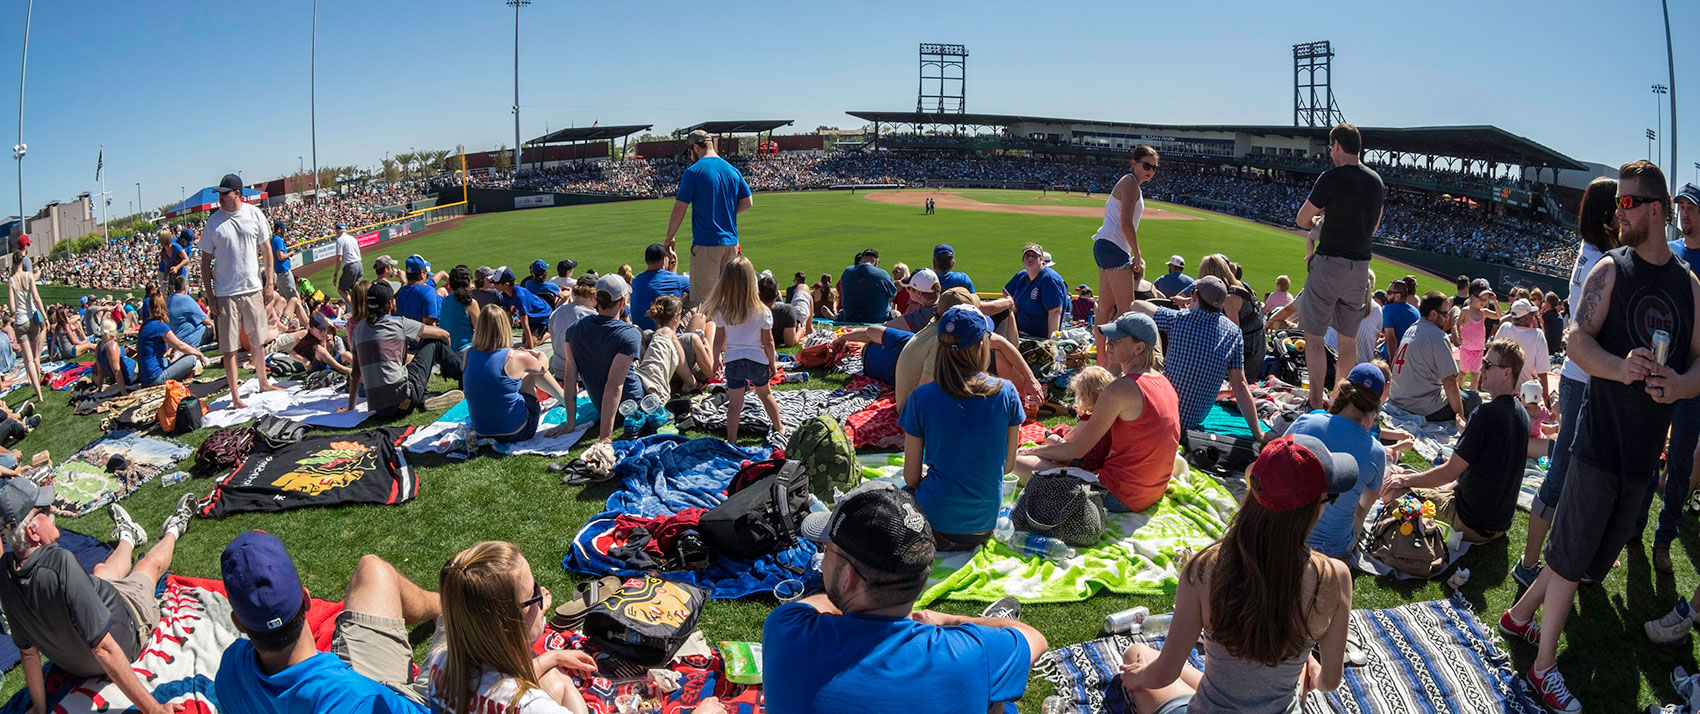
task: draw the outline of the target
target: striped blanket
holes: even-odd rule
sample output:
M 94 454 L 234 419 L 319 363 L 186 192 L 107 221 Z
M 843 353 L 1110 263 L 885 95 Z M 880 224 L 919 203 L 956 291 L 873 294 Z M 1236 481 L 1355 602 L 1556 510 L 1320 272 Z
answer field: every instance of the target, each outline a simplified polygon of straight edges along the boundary
M 1330 693 L 1312 692 L 1304 698 L 1304 712 L 1388 713 L 1423 712 L 1435 714 L 1494 712 L 1537 714 L 1543 711 L 1525 690 L 1508 657 L 1497 645 L 1492 630 L 1470 612 L 1468 604 L 1454 599 L 1408 604 L 1386 610 L 1356 610 L 1351 613 L 1352 636 L 1369 654 L 1366 666 L 1347 668 L 1341 687 Z M 1055 684 L 1059 694 L 1071 698 L 1083 714 L 1127 714 L 1133 711 L 1116 678 L 1123 652 L 1136 641 L 1161 648 L 1161 637 L 1114 636 L 1053 650 L 1042 657 L 1036 673 Z M 1198 650 L 1190 658 L 1194 667 L 1205 668 Z

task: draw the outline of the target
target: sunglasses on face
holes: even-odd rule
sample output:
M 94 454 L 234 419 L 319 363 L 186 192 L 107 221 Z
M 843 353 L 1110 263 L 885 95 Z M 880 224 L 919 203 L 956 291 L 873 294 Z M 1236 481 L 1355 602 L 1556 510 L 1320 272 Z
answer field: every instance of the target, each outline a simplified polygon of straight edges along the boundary
M 534 585 L 532 593 L 532 597 L 519 603 L 519 608 L 523 611 L 527 610 L 533 606 L 541 603 L 544 598 L 544 594 L 540 584 L 534 580 Z
M 1160 164 L 1151 163 L 1140 161 L 1140 166 L 1146 170 L 1154 172 L 1160 168 Z
M 1626 194 L 1617 196 L 1617 207 L 1623 210 L 1627 210 L 1632 209 L 1644 204 L 1661 201 L 1659 198 Z
M 1510 365 L 1501 363 L 1497 364 L 1484 359 L 1481 366 L 1485 369 L 1504 368 L 1509 369 Z

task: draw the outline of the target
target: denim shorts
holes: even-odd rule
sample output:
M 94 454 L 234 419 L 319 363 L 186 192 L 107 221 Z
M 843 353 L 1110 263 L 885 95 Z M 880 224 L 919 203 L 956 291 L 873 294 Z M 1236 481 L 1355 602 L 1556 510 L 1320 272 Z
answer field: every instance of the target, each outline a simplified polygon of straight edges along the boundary
M 1094 259 L 1098 268 L 1106 270 L 1128 268 L 1132 266 L 1132 260 L 1131 255 L 1113 242 L 1106 240 L 1094 240 L 1093 253 Z
M 728 362 L 725 366 L 725 385 L 728 390 L 745 389 L 751 386 L 763 386 L 768 384 L 771 379 L 771 370 L 769 365 L 749 359 L 738 359 Z

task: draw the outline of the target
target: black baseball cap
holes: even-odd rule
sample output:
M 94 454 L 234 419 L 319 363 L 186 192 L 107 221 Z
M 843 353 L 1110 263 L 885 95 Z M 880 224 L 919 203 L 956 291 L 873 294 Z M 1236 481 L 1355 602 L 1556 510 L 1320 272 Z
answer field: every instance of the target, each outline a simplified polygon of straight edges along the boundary
M 241 179 L 237 174 L 226 174 L 221 180 L 216 190 L 220 195 L 234 191 L 239 193 L 243 187 Z
M 646 263 L 660 262 L 665 258 L 665 247 L 659 243 L 651 243 L 645 248 L 644 258 Z
M 577 261 L 569 258 L 560 260 L 557 264 L 557 269 L 562 272 L 569 271 L 576 269 L 578 265 Z
M 874 481 L 853 489 L 830 513 L 814 513 L 806 518 L 800 530 L 803 536 L 818 544 L 831 542 L 856 561 L 888 573 L 903 576 L 920 576 L 931 571 L 935 552 L 933 531 L 912 495 L 887 482 Z
M 369 286 L 366 297 L 366 304 L 368 309 L 380 309 L 387 306 L 394 297 L 394 290 L 387 281 L 375 281 Z

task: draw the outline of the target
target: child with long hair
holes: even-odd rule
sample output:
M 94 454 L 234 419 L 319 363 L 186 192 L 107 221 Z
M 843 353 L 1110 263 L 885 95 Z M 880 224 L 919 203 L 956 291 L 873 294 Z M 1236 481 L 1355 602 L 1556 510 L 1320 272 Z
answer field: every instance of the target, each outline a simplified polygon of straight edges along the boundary
M 1025 417 L 1020 398 L 1012 382 L 986 374 L 992 354 L 988 337 L 993 329 L 991 320 L 972 306 L 955 306 L 940 315 L 934 381 L 915 387 L 898 419 L 905 436 L 904 478 L 933 528 L 937 549 L 947 551 L 971 550 L 987 540 L 995 526 L 1002 493 L 1002 476 L 1013 471 L 1020 429 Z
M 553 650 L 533 657 L 530 644 L 540 636 L 551 604 L 550 592 L 537 583 L 525 558 L 512 543 L 484 540 L 457 554 L 444 565 L 438 576 L 444 634 L 427 656 L 428 698 L 434 711 L 465 714 L 504 710 L 518 714 L 585 714 L 587 707 L 566 671 L 596 672 L 597 666 L 590 654 L 575 650 Z
M 1313 689 L 1334 690 L 1342 680 L 1353 587 L 1347 565 L 1308 548 L 1304 542 L 1328 502 L 1358 483 L 1357 462 L 1350 456 L 1332 453 L 1314 436 L 1284 436 L 1267 444 L 1247 473 L 1250 494 L 1221 539 L 1182 565 L 1170 631 L 1161 651 L 1138 643 L 1125 652 L 1121 680 L 1137 712 L 1277 714 L 1299 712 L 1303 696 Z M 1204 633 L 1205 671 L 1193 668 L 1185 661 Z
M 714 335 L 714 374 L 724 369 L 725 385 L 728 391 L 727 440 L 735 444 L 746 391 L 752 387 L 762 402 L 774 432 L 780 435 L 785 433 L 769 383 L 776 360 L 772 311 L 760 299 L 756 272 L 748 259 L 741 255 L 734 258 L 723 268 L 719 284 L 705 306 L 705 314 L 712 315 L 717 328 Z

